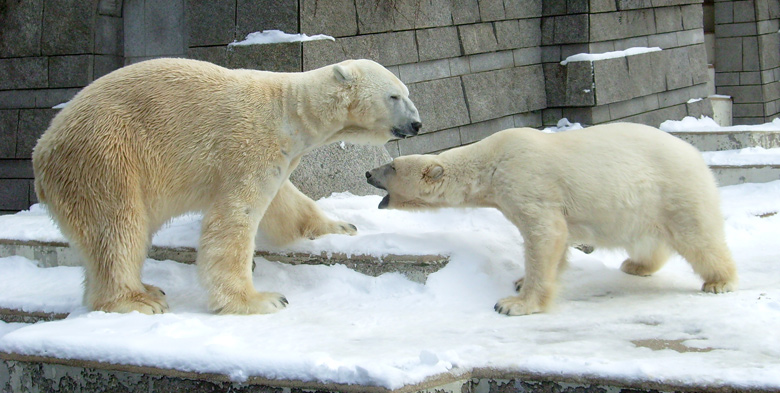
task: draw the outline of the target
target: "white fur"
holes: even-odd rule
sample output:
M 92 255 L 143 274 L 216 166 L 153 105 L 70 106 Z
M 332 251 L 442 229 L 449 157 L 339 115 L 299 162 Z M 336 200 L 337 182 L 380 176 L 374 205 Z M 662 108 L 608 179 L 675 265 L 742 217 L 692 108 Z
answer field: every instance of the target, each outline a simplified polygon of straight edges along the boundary
M 371 171 L 389 192 L 389 208 L 422 209 L 449 206 L 475 206 L 496 207 L 519 229 L 525 241 L 526 276 L 518 281 L 519 295 L 498 301 L 495 309 L 512 316 L 544 311 L 555 295 L 557 276 L 566 264 L 567 245 L 574 243 L 626 249 L 630 257 L 623 263 L 622 270 L 630 274 L 649 275 L 661 268 L 673 250 L 680 253 L 704 280 L 702 290 L 717 293 L 734 290 L 737 283 L 736 268 L 725 242 L 718 191 L 714 177 L 696 149 L 687 143 L 652 127 L 637 124 L 617 123 L 548 135 L 533 129 L 510 129 L 499 132 L 475 144 L 450 150 L 439 155 L 418 155 L 395 158 L 391 170 L 378 168 Z
M 268 313 L 286 306 L 286 300 L 278 293 L 258 293 L 252 285 L 251 270 L 255 233 L 261 225 L 278 244 L 331 233 L 355 234 L 355 226 L 329 219 L 287 180 L 303 154 L 330 141 L 343 140 L 381 144 L 393 136 L 393 128 L 411 129 L 409 124 L 419 124 L 419 114 L 409 99 L 407 87 L 381 65 L 367 60 L 352 60 L 302 73 L 277 73 L 248 70 L 231 70 L 201 61 L 178 59 L 159 59 L 138 63 L 108 74 L 85 88 L 58 114 L 33 151 L 36 190 L 39 200 L 45 203 L 67 237 L 83 253 L 86 269 L 85 303 L 92 310 L 157 313 L 168 309 L 161 289 L 141 283 L 140 272 L 151 236 L 164 222 L 177 215 L 194 210 L 205 212 L 197 262 L 202 280 L 210 293 L 210 308 L 227 313 Z

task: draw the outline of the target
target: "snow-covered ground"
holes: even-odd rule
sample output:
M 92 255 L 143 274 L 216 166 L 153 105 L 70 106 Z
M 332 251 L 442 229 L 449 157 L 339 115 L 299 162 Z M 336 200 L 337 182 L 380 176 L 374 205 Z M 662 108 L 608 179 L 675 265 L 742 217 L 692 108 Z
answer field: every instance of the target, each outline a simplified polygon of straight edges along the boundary
M 0 323 L 0 351 L 227 374 L 239 382 L 249 376 L 372 385 L 397 388 L 449 370 L 487 367 L 540 373 L 585 375 L 699 385 L 730 385 L 780 388 L 780 212 L 780 182 L 721 187 L 727 238 L 740 272 L 740 290 L 719 295 L 700 293 L 701 281 L 679 256 L 650 278 L 625 275 L 618 268 L 626 254 L 602 249 L 588 255 L 571 249 L 571 267 L 563 274 L 559 299 L 550 313 L 510 318 L 493 312 L 495 300 L 513 294 L 513 281 L 522 275 L 522 239 L 516 229 L 495 209 L 448 209 L 422 213 L 376 210 L 380 197 L 337 194 L 317 202 L 330 216 L 354 223 L 361 230 L 358 236 L 333 235 L 294 244 L 289 250 L 377 255 L 446 253 L 451 262 L 420 285 L 396 273 L 371 278 L 341 266 L 291 266 L 256 258 L 255 287 L 284 293 L 290 301 L 289 307 L 275 314 L 252 316 L 219 316 L 206 312 L 206 291 L 198 284 L 195 267 L 168 261 L 146 260 L 143 280 L 165 289 L 172 312 L 156 316 L 88 312 L 80 305 L 83 269 L 74 267 L 38 268 L 36 262 L 18 257 L 0 258 L 0 307 L 72 313 L 66 320 L 33 324 Z M 57 241 L 64 240 L 39 206 L 30 211 L 0 218 L 0 238 Z M 199 215 L 189 215 L 175 220 L 153 238 L 156 245 L 193 246 L 197 243 Z M 680 343 L 690 351 L 655 350 L 643 345 L 646 339 Z

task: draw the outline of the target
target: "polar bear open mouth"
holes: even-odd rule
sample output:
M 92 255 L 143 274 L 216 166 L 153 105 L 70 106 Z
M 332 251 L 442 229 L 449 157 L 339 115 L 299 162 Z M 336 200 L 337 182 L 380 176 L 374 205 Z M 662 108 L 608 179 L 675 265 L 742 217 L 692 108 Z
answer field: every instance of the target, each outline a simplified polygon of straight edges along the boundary
M 388 194 L 383 197 L 378 206 L 378 209 L 385 209 L 388 207 L 390 199 L 390 195 Z

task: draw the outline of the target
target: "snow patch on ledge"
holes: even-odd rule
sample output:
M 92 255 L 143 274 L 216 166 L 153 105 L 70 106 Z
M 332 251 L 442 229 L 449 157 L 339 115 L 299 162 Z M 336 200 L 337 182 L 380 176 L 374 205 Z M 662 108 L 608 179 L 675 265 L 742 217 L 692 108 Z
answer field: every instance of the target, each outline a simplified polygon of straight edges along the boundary
M 258 45 L 278 43 L 297 42 L 320 40 L 328 40 L 335 41 L 334 37 L 322 34 L 311 36 L 304 34 L 289 34 L 279 30 L 265 30 L 261 32 L 255 32 L 248 34 L 243 41 L 234 41 L 227 46 L 237 46 Z
M 570 62 L 589 61 L 593 61 L 609 59 L 629 56 L 652 52 L 661 51 L 662 49 L 658 47 L 633 47 L 625 50 L 608 52 L 597 54 L 583 53 L 572 55 L 563 60 L 560 64 L 565 66 Z

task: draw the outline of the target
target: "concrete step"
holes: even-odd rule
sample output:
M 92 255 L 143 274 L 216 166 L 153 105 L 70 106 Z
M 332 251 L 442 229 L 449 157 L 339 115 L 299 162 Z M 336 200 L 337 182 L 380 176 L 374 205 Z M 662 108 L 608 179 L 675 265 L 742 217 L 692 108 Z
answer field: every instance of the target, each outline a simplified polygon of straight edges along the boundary
M 663 391 L 713 393 L 719 392 L 756 393 L 771 392 L 776 390 L 722 385 L 688 385 L 612 379 L 595 376 L 510 372 L 493 369 L 454 370 L 432 377 L 421 383 L 392 390 L 375 386 L 350 385 L 308 381 L 278 380 L 253 377 L 242 383 L 233 382 L 226 375 L 204 374 L 167 369 L 48 357 L 28 356 L 0 352 L 0 386 L 4 392 L 151 392 L 159 393 L 180 392 L 287 392 L 294 393 L 310 391 L 330 393 L 501 393 L 540 392 L 579 392 L 583 393 L 610 392 L 656 392 Z M 651 350 L 675 350 L 659 340 Z
M 717 132 L 692 132 L 671 132 L 671 134 L 690 143 L 696 147 L 701 151 L 718 151 L 742 149 L 749 147 L 762 147 L 767 149 L 780 147 L 780 132 L 774 131 L 739 131 Z
M 718 186 L 725 186 L 742 184 L 747 183 L 762 183 L 780 180 L 780 165 L 709 165 L 718 182 Z
M 255 252 L 255 257 L 261 257 L 271 261 L 295 265 L 329 265 L 340 264 L 358 272 L 375 277 L 385 273 L 398 272 L 415 282 L 424 283 L 429 275 L 441 269 L 449 263 L 449 256 L 437 255 L 396 255 L 392 254 L 379 257 L 368 255 L 323 252 L 319 254 L 313 254 L 297 252 L 279 253 L 259 250 Z M 6 257 L 16 255 L 38 261 L 42 267 L 66 266 L 81 266 L 81 260 L 77 251 L 69 247 L 68 243 L 58 242 L 24 241 L 9 239 L 0 239 L 0 257 Z M 197 249 L 188 247 L 179 247 L 175 248 L 156 246 L 152 246 L 148 253 L 148 258 L 159 260 L 170 260 L 178 262 L 192 264 L 196 261 Z

